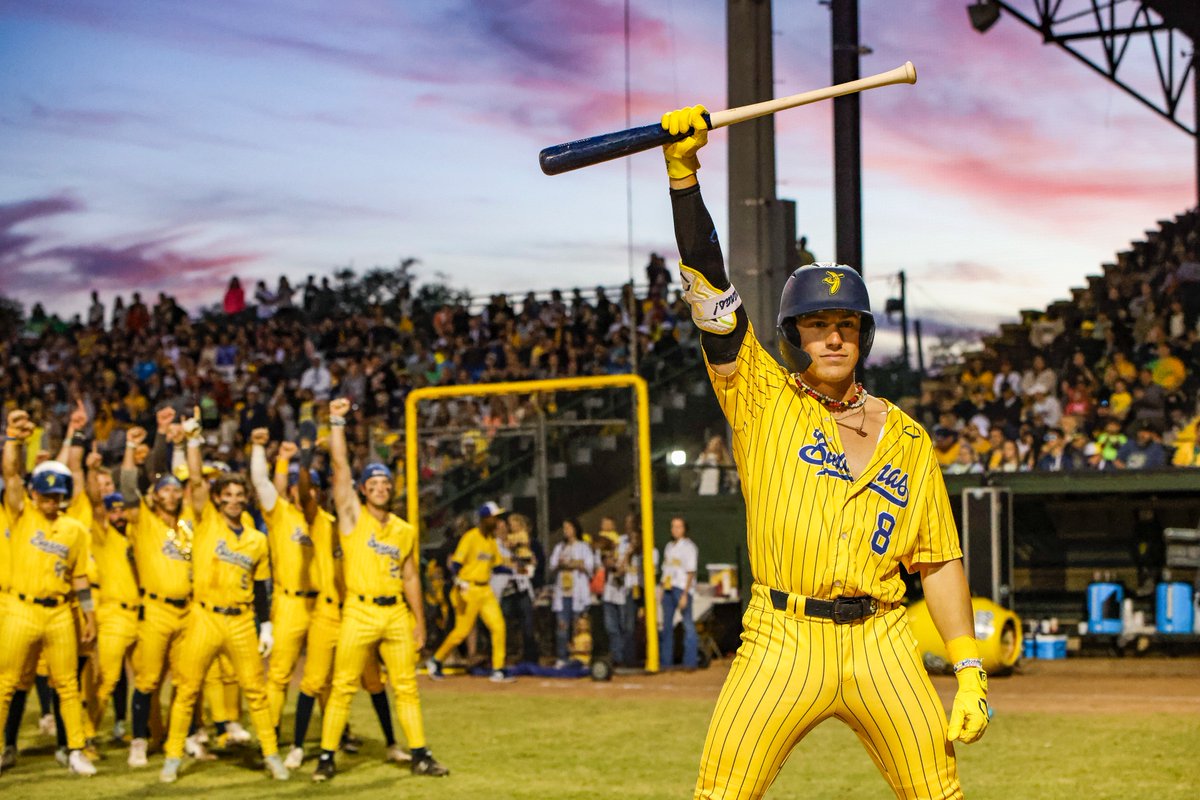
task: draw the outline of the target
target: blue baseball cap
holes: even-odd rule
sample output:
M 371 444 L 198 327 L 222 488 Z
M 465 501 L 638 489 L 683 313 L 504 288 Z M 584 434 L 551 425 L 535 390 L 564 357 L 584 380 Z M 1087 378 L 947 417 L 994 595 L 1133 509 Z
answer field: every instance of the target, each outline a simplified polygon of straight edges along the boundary
M 184 485 L 179 478 L 169 472 L 159 476 L 154 485 L 155 491 L 167 486 L 173 486 L 182 490 Z
M 105 508 L 110 511 L 116 509 L 125 509 L 125 498 L 121 492 L 114 492 L 103 496 L 103 501 Z
M 293 464 L 289 466 L 288 475 L 288 487 L 296 485 L 299 481 L 300 468 L 298 464 Z M 319 489 L 323 486 L 320 472 L 315 468 L 309 468 L 310 482 Z
M 488 501 L 478 508 L 477 513 L 480 520 L 493 516 L 497 516 L 506 513 L 506 510 L 499 506 L 499 504 L 493 501 Z
M 372 478 L 377 477 L 386 477 L 390 482 L 393 478 L 393 472 L 385 465 L 378 462 L 373 462 L 366 465 L 360 475 L 358 483 L 362 485 Z

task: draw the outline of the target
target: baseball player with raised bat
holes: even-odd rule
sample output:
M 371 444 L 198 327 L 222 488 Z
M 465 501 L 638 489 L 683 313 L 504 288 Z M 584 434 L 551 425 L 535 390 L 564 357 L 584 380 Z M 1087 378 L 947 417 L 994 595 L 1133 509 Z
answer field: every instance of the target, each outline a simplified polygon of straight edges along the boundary
M 783 368 L 762 348 L 726 272 L 716 230 L 699 192 L 697 151 L 708 141 L 704 109 L 698 106 L 664 114 L 661 126 L 672 134 L 693 133 L 664 146 L 684 291 L 700 334 L 710 380 L 733 433 L 734 455 L 746 502 L 748 550 L 754 584 L 743 622 L 744 633 L 709 726 L 694 794 L 695 798 L 759 798 L 766 792 L 793 748 L 818 723 L 836 717 L 854 730 L 898 798 L 962 798 L 952 741 L 976 742 L 988 725 L 987 684 L 974 634 L 971 602 L 948 498 L 929 438 L 921 426 L 890 402 L 870 395 L 856 379 L 856 370 L 870 350 L 875 329 L 865 285 L 857 272 L 842 264 L 816 264 L 794 271 L 783 289 L 778 320 Z M 949 721 L 923 667 L 902 606 L 901 564 L 921 575 L 930 612 L 951 656 L 959 686 Z

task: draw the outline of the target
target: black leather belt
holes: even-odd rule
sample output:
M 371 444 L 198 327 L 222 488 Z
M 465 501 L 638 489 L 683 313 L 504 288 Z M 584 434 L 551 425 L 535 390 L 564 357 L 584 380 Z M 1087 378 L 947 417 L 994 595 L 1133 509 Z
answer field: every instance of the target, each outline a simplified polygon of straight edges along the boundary
M 35 597 L 30 595 L 26 595 L 22 593 L 17 593 L 17 597 L 21 600 L 27 602 L 49 608 L 53 608 L 59 605 L 67 602 L 66 597 Z
M 244 609 L 240 607 L 219 606 L 209 605 L 200 601 L 200 605 L 207 610 L 217 614 L 229 616 L 239 616 L 243 613 Z
M 358 595 L 358 599 L 363 602 L 370 602 L 378 606 L 392 606 L 397 604 L 398 600 L 398 596 L 387 596 L 367 597 L 363 595 Z
M 869 595 L 858 597 L 844 597 L 828 600 L 806 597 L 803 611 L 806 616 L 829 619 L 838 624 L 847 624 L 875 614 L 878 609 L 878 601 Z M 770 589 L 772 604 L 775 609 L 782 611 L 788 611 L 788 593 L 775 589 Z
M 116 605 L 123 610 L 132 611 L 137 611 L 142 608 L 141 604 L 130 604 L 118 601 L 108 601 L 115 605 Z M 102 605 L 105 603 L 102 600 Z
M 151 599 L 160 601 L 180 609 L 186 608 L 189 602 L 188 598 L 175 598 L 160 596 L 154 593 L 148 593 L 144 594 Z
M 289 596 L 305 598 L 314 598 L 319 596 L 319 592 L 314 590 L 310 591 L 293 591 L 286 589 L 279 590 L 285 595 Z

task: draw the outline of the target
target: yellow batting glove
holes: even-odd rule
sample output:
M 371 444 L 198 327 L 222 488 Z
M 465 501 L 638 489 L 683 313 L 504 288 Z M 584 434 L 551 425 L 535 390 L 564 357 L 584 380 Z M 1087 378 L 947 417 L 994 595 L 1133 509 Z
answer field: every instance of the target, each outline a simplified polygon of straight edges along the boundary
M 695 153 L 707 143 L 708 126 L 704 117 L 706 109 L 702 104 L 665 113 L 661 120 L 662 127 L 673 135 L 692 130 L 692 134 L 681 140 L 669 143 L 663 146 L 668 174 L 671 179 L 678 180 L 686 178 L 694 174 L 701 167 Z
M 990 712 L 987 701 L 987 678 L 980 659 L 976 640 L 971 636 L 963 636 L 947 642 L 947 650 L 954 668 L 959 687 L 954 699 L 947 731 L 947 740 L 960 741 L 965 744 L 973 743 L 982 737 L 990 721 Z

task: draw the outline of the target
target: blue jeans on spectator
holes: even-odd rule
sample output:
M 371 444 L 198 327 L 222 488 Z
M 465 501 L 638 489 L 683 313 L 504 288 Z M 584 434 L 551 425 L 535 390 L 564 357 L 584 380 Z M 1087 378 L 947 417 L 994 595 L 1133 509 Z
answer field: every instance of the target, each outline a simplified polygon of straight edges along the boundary
M 520 642 L 520 659 L 525 662 L 536 664 L 539 657 L 535 629 L 532 597 L 528 592 L 518 591 L 501 598 L 502 612 L 506 621 L 509 642 Z
M 674 662 L 674 632 L 673 621 L 675 612 L 680 603 L 683 593 L 682 589 L 676 587 L 662 591 L 663 627 L 660 636 L 660 666 L 665 669 L 671 667 Z M 684 629 L 684 649 L 682 666 L 688 669 L 695 669 L 698 664 L 698 637 L 692 614 L 694 597 L 689 593 L 687 605 L 681 611 L 682 622 Z
M 627 600 L 623 603 L 604 602 L 603 607 L 605 628 L 608 635 L 611 657 L 614 665 L 629 666 L 632 660 L 632 634 L 631 623 L 626 612 L 626 608 L 632 605 L 632 601 Z
M 624 644 L 624 650 L 627 666 L 634 666 L 637 659 L 636 628 L 638 610 L 642 604 L 635 600 L 631 592 L 625 603 L 621 606 L 622 630 L 625 637 Z
M 562 608 L 557 614 L 556 643 L 556 656 L 558 660 L 565 661 L 569 658 L 569 645 L 573 636 L 573 629 L 578 612 L 573 609 L 573 598 L 563 597 L 562 602 Z

